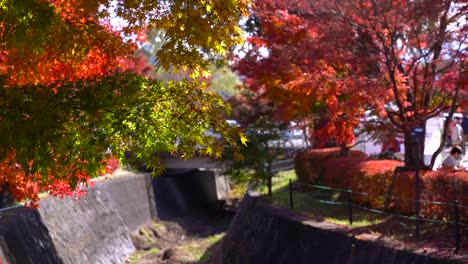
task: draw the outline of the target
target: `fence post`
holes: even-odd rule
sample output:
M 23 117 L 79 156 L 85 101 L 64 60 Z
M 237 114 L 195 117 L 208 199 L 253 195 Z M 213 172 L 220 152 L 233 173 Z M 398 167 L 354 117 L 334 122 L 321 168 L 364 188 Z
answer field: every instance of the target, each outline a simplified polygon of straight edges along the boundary
M 353 222 L 352 213 L 352 207 L 351 194 L 351 190 L 348 186 L 347 194 L 348 204 L 348 214 L 349 222 L 350 226 L 351 226 Z
M 459 227 L 459 217 L 458 202 L 456 199 L 453 204 L 454 204 L 454 211 L 455 229 L 455 244 L 456 242 L 455 253 L 457 253 L 460 249 L 460 244 Z
M 415 150 L 413 150 L 415 161 L 416 161 L 415 166 L 415 211 L 416 219 L 415 236 L 418 240 L 420 236 L 420 200 L 420 180 L 419 171 L 421 162 L 420 159 L 422 153 L 421 152 L 421 148 L 420 144 L 423 139 L 423 135 L 424 129 L 420 127 L 416 127 L 412 130 L 411 135 L 413 138 L 413 142 L 415 142 Z
M 292 179 L 289 179 L 289 192 L 290 204 L 290 208 L 292 209 L 294 208 L 293 195 L 292 183 Z

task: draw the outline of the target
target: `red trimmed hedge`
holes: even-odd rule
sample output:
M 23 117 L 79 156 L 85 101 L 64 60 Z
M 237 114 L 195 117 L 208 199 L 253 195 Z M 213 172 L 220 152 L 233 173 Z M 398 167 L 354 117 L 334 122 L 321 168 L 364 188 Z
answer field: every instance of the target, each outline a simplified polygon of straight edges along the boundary
M 295 168 L 298 179 L 302 182 L 307 183 L 315 183 L 319 182 L 324 172 L 324 165 L 325 161 L 335 158 L 338 158 L 340 155 L 340 148 L 327 148 L 325 149 L 313 149 L 298 153 L 295 158 Z M 349 155 L 352 157 L 367 157 L 367 155 L 361 151 L 351 150 Z
M 383 209 L 386 205 L 389 210 L 407 214 L 414 214 L 414 200 L 415 196 L 414 183 L 414 171 L 399 172 L 395 173 L 396 168 L 402 166 L 402 162 L 391 160 L 368 160 L 358 152 L 354 152 L 352 157 L 339 157 L 339 149 L 327 149 L 323 150 L 311 150 L 297 155 L 296 162 L 296 170 L 299 181 L 307 183 L 316 183 L 337 188 L 351 188 L 353 191 L 371 193 L 367 196 L 356 194 L 352 197 L 355 202 L 378 209 Z M 451 203 L 456 199 L 460 204 L 468 207 L 468 172 L 430 171 L 420 171 L 421 183 L 421 199 L 424 200 Z M 421 202 L 421 216 L 428 218 L 451 219 L 453 214 L 453 206 L 439 205 Z M 464 221 L 468 221 L 468 208 L 460 208 L 460 215 Z M 392 198 L 389 201 L 385 198 L 389 193 Z
M 401 162 L 393 160 L 367 160 L 363 158 L 337 158 L 327 161 L 325 164 L 325 173 L 323 179 L 322 184 L 329 186 L 340 188 L 349 188 L 354 191 L 359 192 L 364 192 L 372 194 L 368 196 L 362 195 L 353 195 L 353 199 L 357 202 L 376 208 L 384 208 L 385 196 L 391 183 L 392 177 L 396 167 L 404 165 Z
M 422 193 L 422 199 L 434 201 L 439 201 L 447 203 L 452 203 L 457 199 L 459 204 L 468 207 L 468 172 L 458 171 L 460 172 L 438 171 L 428 171 L 423 174 L 422 179 L 423 192 Z M 428 204 L 422 202 L 422 213 L 427 216 L 434 215 L 434 214 L 451 220 L 454 211 L 453 206 Z M 460 215 L 465 222 L 468 222 L 468 208 L 460 208 Z

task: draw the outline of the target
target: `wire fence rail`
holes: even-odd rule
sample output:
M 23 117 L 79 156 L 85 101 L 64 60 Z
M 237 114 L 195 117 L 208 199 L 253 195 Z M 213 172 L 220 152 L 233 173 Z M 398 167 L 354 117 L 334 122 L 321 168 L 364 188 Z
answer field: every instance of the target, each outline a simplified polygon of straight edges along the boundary
M 0 208 L 0 213 L 12 210 L 18 208 L 25 207 L 22 205 L 13 205 L 11 206 Z
M 353 209 L 355 208 L 382 215 L 390 216 L 420 222 L 424 222 L 442 224 L 454 226 L 454 234 L 455 252 L 460 251 L 460 227 L 468 228 L 468 224 L 460 222 L 460 208 L 468 208 L 468 205 L 459 204 L 457 200 L 451 202 L 447 202 L 411 199 L 390 196 L 376 195 L 366 192 L 354 191 L 350 189 L 337 188 L 313 184 L 308 184 L 296 182 L 297 186 L 311 187 L 315 189 L 338 192 L 346 194 L 346 198 L 345 201 L 335 201 L 310 197 L 306 198 L 320 203 L 341 206 L 346 206 L 348 210 L 348 219 L 349 225 L 353 225 Z M 361 205 L 354 202 L 352 198 L 352 194 L 367 196 L 375 198 L 379 198 L 412 202 L 418 201 L 421 203 L 448 206 L 452 207 L 453 220 L 451 221 L 434 218 L 426 218 L 418 215 L 414 216 L 406 215 L 399 213 L 388 212 L 381 210 Z M 294 199 L 294 190 L 291 178 L 289 181 L 289 205 L 292 210 L 295 206 Z

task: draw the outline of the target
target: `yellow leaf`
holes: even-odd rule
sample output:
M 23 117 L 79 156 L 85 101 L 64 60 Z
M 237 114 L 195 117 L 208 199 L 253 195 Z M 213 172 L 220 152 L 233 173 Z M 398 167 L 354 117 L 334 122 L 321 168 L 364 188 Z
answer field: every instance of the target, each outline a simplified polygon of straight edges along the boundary
M 213 149 L 211 147 L 207 147 L 206 152 L 206 154 L 211 155 L 213 154 Z
M 204 70 L 203 70 L 201 74 L 202 74 L 202 77 L 207 78 L 211 76 L 211 75 L 210 71 Z
M 246 146 L 247 146 L 248 139 L 247 138 L 244 134 L 241 134 L 240 137 L 241 143 Z
M 234 159 L 237 161 L 244 161 L 245 159 L 245 158 L 238 150 L 234 152 Z

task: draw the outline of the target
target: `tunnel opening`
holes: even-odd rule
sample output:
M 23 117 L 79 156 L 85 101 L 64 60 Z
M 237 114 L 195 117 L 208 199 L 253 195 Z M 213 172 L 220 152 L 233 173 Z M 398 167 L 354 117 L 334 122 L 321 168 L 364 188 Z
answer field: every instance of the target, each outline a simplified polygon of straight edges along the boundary
M 213 216 L 226 213 L 224 209 L 224 205 L 225 201 L 218 198 L 218 194 L 216 176 L 213 171 L 206 171 L 198 169 L 168 169 L 165 174 L 154 178 L 153 185 L 156 202 L 156 206 L 158 215 L 161 220 L 171 220 L 175 218 L 182 217 L 195 214 Z

